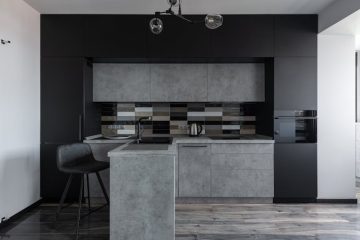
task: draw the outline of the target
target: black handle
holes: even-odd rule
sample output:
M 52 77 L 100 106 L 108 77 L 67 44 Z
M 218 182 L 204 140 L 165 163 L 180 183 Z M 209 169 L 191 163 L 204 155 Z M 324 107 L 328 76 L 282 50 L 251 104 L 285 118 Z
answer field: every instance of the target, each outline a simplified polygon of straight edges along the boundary
M 202 125 L 198 125 L 200 128 L 200 132 L 198 128 L 197 136 L 198 135 L 200 135 L 203 129 Z
M 185 148 L 205 148 L 209 146 L 206 145 L 185 145 L 181 147 Z
M 79 114 L 79 142 L 83 141 L 82 140 L 82 116 L 83 115 Z

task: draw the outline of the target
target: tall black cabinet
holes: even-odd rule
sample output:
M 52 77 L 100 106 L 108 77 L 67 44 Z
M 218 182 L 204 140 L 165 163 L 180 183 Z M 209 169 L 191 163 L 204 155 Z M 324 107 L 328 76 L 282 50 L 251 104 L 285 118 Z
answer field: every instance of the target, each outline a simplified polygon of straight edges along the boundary
M 303 110 L 317 110 L 317 25 L 318 23 L 316 15 L 281 15 L 275 17 L 275 22 L 274 27 L 275 31 L 274 66 L 274 110 L 286 111 Z M 274 164 L 275 176 L 274 182 L 275 186 L 275 202 L 315 202 L 317 197 L 317 143 L 276 143 L 275 146 Z
M 92 94 L 92 88 L 91 65 L 85 58 L 55 57 L 43 57 L 41 65 L 41 196 L 46 199 L 51 200 L 55 200 L 59 199 L 61 193 L 60 189 L 64 188 L 66 181 L 66 176 L 58 171 L 56 164 L 56 150 L 59 145 L 81 142 L 84 136 L 99 133 L 100 124 L 96 124 L 96 105 L 91 104 Z M 69 194 L 69 198 L 76 198 L 76 191 L 78 191 L 75 183 Z

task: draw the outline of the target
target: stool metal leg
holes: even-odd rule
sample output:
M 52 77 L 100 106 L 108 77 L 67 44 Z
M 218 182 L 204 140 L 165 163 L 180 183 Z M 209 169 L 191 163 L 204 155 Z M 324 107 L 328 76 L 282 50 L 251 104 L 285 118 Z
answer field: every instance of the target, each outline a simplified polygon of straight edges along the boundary
M 88 204 L 88 210 L 91 211 L 91 205 L 90 198 L 90 194 L 89 179 L 89 174 L 86 174 L 87 182 L 87 190 Z
M 98 171 L 97 173 L 96 171 L 96 175 L 100 184 L 102 190 L 108 204 L 110 204 L 108 194 L 107 195 L 106 190 L 103 183 L 101 178 Z
M 83 194 L 84 180 L 84 174 L 81 174 L 81 180 L 79 196 L 79 201 L 78 214 L 77 218 L 76 235 L 76 239 L 78 239 L 79 235 L 79 229 L 81 213 L 82 199 Z
M 70 175 L 67 182 L 66 186 L 61 197 L 60 203 L 59 203 L 56 214 L 55 223 L 56 223 L 59 217 L 60 213 L 62 209 L 62 207 L 66 198 L 71 182 L 72 182 L 73 174 L 70 174 Z

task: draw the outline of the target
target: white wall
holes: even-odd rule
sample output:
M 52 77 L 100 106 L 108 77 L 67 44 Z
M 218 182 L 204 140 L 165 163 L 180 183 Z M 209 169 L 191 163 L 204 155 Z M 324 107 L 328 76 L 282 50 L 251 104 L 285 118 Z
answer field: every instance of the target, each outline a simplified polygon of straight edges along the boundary
M 330 35 L 320 34 L 318 37 L 318 199 L 355 199 L 355 40 L 354 36 L 346 35 Z
M 0 218 L 4 217 L 8 218 L 32 204 L 40 199 L 40 163 L 39 159 L 40 133 L 40 14 L 26 4 L 21 0 L 0 0 L 0 38 L 10 39 L 12 43 L 8 45 L 0 45 L 0 167 Z

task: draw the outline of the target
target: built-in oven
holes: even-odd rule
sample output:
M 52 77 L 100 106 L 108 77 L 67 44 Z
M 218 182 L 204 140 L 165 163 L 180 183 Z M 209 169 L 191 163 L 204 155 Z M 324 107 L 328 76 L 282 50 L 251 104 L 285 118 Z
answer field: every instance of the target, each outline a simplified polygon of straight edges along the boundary
M 274 111 L 274 136 L 275 142 L 280 143 L 317 143 L 317 111 L 313 110 L 296 110 L 292 111 Z

